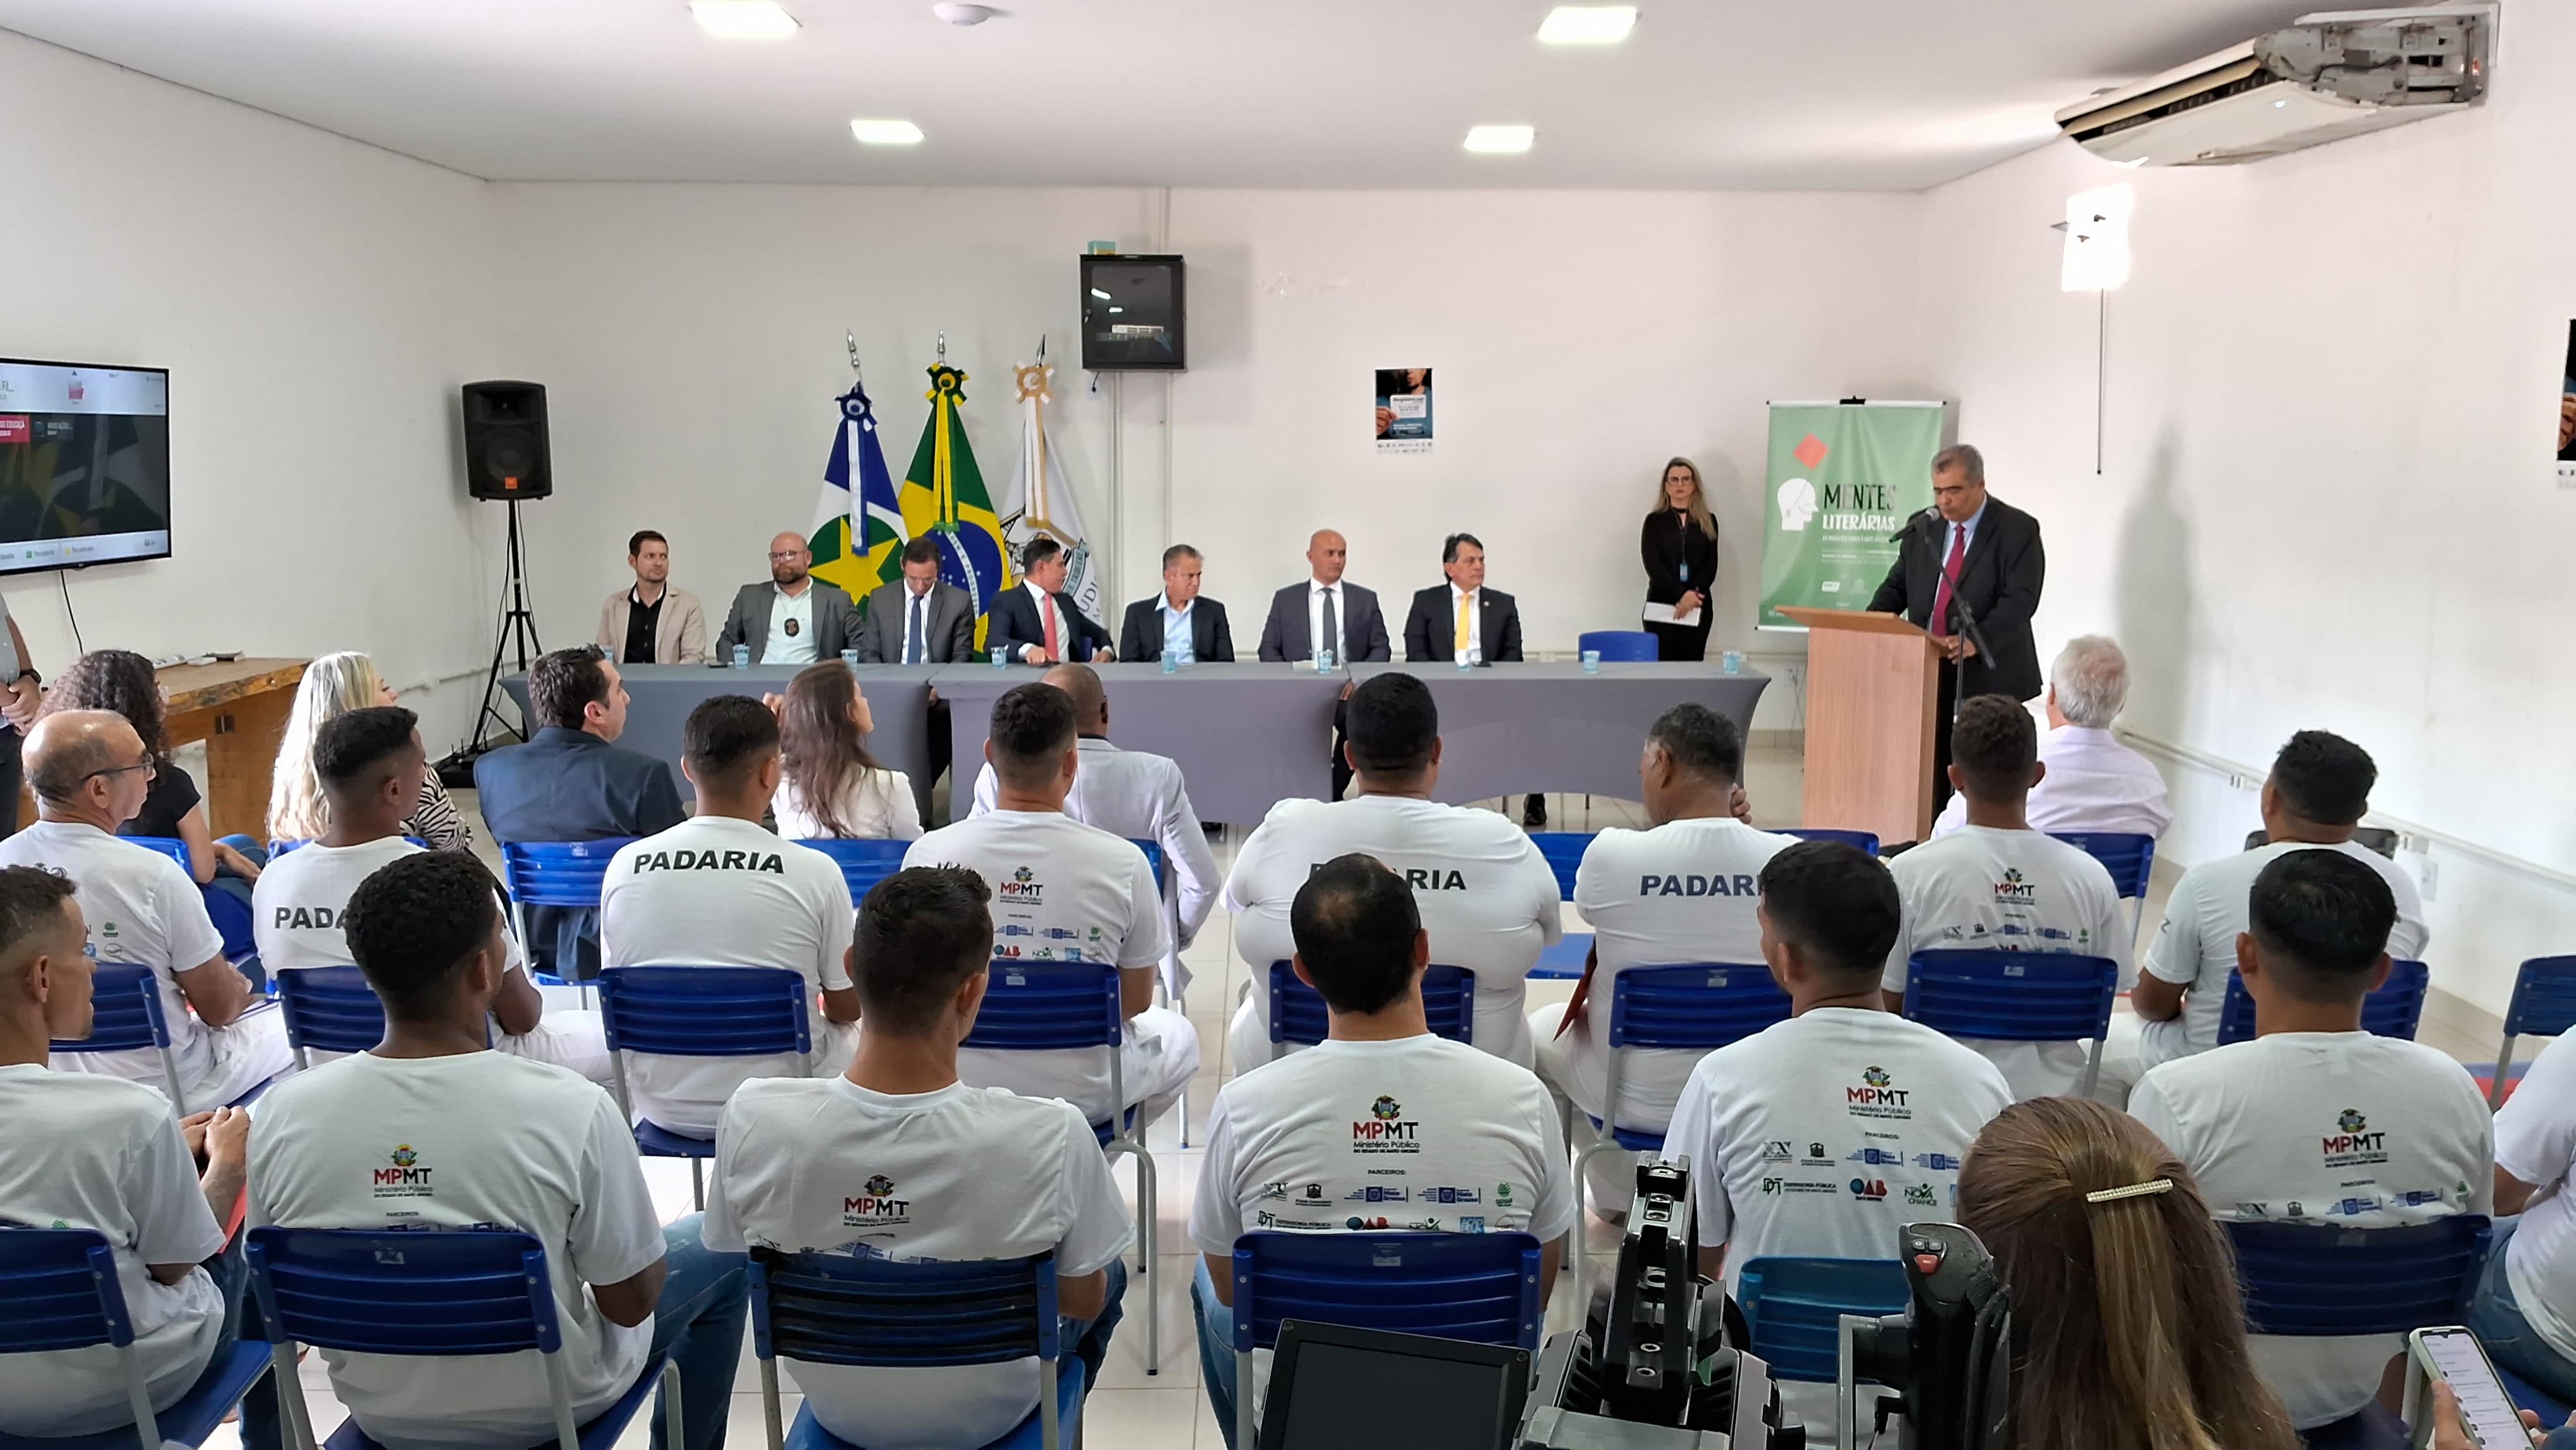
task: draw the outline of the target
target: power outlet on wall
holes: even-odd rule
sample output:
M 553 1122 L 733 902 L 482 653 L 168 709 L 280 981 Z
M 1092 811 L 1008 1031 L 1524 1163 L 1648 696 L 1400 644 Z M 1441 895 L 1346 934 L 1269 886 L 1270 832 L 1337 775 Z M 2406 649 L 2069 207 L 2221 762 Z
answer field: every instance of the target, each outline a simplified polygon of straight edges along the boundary
M 2427 854 L 2422 862 L 2419 873 L 2419 893 L 2422 900 L 2429 903 L 2436 899 L 2438 883 L 2438 862 Z

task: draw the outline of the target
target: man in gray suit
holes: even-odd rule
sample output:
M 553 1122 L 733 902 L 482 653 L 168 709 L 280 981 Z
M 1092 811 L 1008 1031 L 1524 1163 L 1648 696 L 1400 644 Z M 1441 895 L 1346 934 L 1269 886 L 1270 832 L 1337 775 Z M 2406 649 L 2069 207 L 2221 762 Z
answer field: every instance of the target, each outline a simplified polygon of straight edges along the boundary
M 1259 659 L 1273 662 L 1315 660 L 1319 649 L 1331 649 L 1337 669 L 1352 663 L 1389 662 L 1392 648 L 1375 592 L 1342 580 L 1347 561 L 1347 542 L 1339 532 L 1327 529 L 1312 534 L 1307 555 L 1312 575 L 1306 583 L 1287 586 L 1275 593 L 1258 649 Z M 1340 799 L 1353 777 L 1343 750 L 1346 741 L 1344 703 L 1336 702 L 1335 731 L 1331 747 L 1332 799 Z M 1351 688 L 1347 683 L 1341 699 L 1346 703 Z
M 971 598 L 964 590 L 939 581 L 939 552 L 935 540 L 924 534 L 909 541 L 901 552 L 901 581 L 884 584 L 869 593 L 865 615 L 857 628 L 854 644 L 861 663 L 962 663 L 972 660 L 975 619 Z
M 748 644 L 753 662 L 799 664 L 834 658 L 849 647 L 856 633 L 857 615 L 850 597 L 839 588 L 811 578 L 811 548 L 801 535 L 783 532 L 772 539 L 769 552 L 771 583 L 742 586 L 717 641 L 716 658 L 729 662 L 735 645 Z

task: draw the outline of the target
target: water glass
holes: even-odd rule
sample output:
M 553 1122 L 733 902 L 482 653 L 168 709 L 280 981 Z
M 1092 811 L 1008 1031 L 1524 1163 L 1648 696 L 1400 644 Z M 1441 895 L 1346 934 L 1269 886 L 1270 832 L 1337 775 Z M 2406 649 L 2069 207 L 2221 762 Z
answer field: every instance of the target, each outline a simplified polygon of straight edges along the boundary
M 846 667 L 850 668 L 854 673 L 859 663 L 859 652 L 855 649 L 845 649 L 840 652 L 840 658 Z
M 1316 667 L 1319 672 L 1331 672 L 1335 667 L 1334 652 L 1328 648 L 1317 651 L 1315 661 Z
M 1165 675 L 1176 674 L 1179 668 L 1177 657 L 1174 653 L 1167 651 L 1161 655 L 1161 670 Z
M 732 667 L 741 670 L 748 670 L 751 660 L 748 644 L 736 644 L 732 650 Z
M 1729 649 L 1722 652 L 1721 665 L 1722 673 L 1729 676 L 1741 675 L 1744 670 L 1745 657 L 1741 651 Z
M 1580 652 L 1583 671 L 1590 676 L 1599 674 L 1602 659 L 1602 652 L 1596 649 L 1586 649 Z
M 1009 655 L 1006 649 L 997 647 L 991 650 L 990 659 L 992 666 L 997 670 L 1006 669 L 1010 663 Z

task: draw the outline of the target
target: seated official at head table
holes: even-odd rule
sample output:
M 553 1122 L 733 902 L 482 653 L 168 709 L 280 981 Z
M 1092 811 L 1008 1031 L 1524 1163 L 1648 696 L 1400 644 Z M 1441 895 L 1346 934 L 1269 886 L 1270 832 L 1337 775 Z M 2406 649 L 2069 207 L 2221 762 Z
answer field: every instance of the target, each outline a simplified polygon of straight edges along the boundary
M 938 542 L 925 533 L 909 540 L 900 552 L 900 578 L 871 590 L 853 641 L 861 663 L 962 663 L 973 658 L 976 614 L 970 594 L 941 580 Z
M 2109 729 L 2124 707 L 2130 684 L 2129 663 L 2117 644 L 2104 636 L 2088 635 L 2069 640 L 2053 662 L 2045 701 L 2050 730 L 2040 743 L 2037 757 L 2047 773 L 2028 795 L 2027 816 L 2031 829 L 2053 833 L 2110 832 L 2161 837 L 2172 818 L 2165 783 L 2153 763 L 2114 737 Z M 1966 825 L 1967 801 L 1954 794 L 1931 830 L 1934 839 L 1947 835 Z
M 852 644 L 857 632 L 857 613 L 847 593 L 811 576 L 811 547 L 802 535 L 783 531 L 772 539 L 769 549 L 770 582 L 746 585 L 739 590 L 717 642 L 716 657 L 729 660 L 736 645 L 748 646 L 753 663 L 798 664 L 836 658 Z
M 1126 610 L 1118 656 L 1132 662 L 1152 662 L 1169 656 L 1181 664 L 1233 661 L 1234 648 L 1225 606 L 1219 601 L 1200 595 L 1203 560 L 1198 550 L 1186 544 L 1175 544 L 1164 552 L 1162 564 L 1163 590 L 1157 596 L 1130 604 Z
M 1482 543 L 1472 534 L 1456 533 L 1445 539 L 1441 563 L 1448 582 L 1416 592 L 1405 628 L 1407 662 L 1449 662 L 1473 659 L 1489 663 L 1522 660 L 1522 636 L 1516 601 L 1512 596 L 1485 588 L 1486 560 Z
M 1385 662 L 1391 658 L 1390 642 L 1376 592 L 1344 579 L 1349 545 L 1340 532 L 1326 528 L 1313 533 L 1305 556 L 1310 566 L 1310 579 L 1275 592 L 1258 648 L 1259 659 L 1275 662 L 1312 660 L 1328 649 L 1337 663 Z
M 1115 661 L 1107 631 L 1083 613 L 1063 587 L 1069 572 L 1069 558 L 1056 540 L 1042 536 L 1030 542 L 1022 551 L 1020 585 L 997 594 L 990 605 L 986 647 L 993 656 L 1034 665 L 1076 662 L 1106 663 Z
M 630 536 L 628 564 L 635 576 L 632 587 L 612 593 L 605 601 L 594 643 L 621 664 L 704 663 L 707 653 L 703 608 L 695 595 L 669 585 L 670 559 L 667 541 L 659 531 L 645 529 Z

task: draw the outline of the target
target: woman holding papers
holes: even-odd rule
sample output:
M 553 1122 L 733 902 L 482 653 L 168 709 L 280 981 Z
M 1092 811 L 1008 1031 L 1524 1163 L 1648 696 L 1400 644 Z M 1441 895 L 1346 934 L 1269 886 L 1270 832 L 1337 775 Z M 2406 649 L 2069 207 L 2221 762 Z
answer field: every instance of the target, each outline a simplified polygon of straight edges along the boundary
M 1664 468 L 1654 507 L 1643 523 L 1640 548 L 1649 586 L 1643 616 L 1645 628 L 1657 636 L 1662 660 L 1701 661 L 1704 657 L 1712 617 L 1708 599 L 1717 569 L 1717 526 L 1704 495 L 1699 472 L 1690 460 L 1675 456 Z

